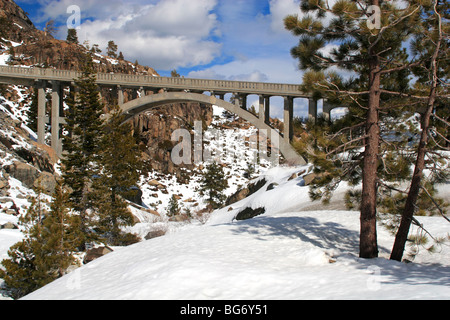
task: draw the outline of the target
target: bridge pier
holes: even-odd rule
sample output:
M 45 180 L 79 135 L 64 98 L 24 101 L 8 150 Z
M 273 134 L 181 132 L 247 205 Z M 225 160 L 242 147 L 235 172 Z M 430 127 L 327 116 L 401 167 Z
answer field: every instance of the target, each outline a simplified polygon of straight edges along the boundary
M 284 139 L 288 142 L 292 141 L 293 137 L 293 98 L 291 97 L 284 97 Z
M 51 122 L 51 146 L 55 151 L 59 157 L 62 155 L 62 140 L 60 136 L 61 130 L 61 123 L 62 125 L 61 117 L 63 114 L 63 88 L 60 82 L 56 81 L 52 81 L 52 99 Z
M 259 118 L 262 124 L 270 124 L 270 96 L 260 95 L 259 96 Z
M 315 122 L 317 121 L 317 108 L 318 108 L 317 104 L 317 100 L 310 98 L 309 101 L 309 120 Z
M 243 110 L 247 110 L 247 99 L 248 95 L 246 94 L 240 94 L 240 105 Z
M 38 93 L 38 108 L 37 129 L 38 143 L 41 144 L 45 144 L 45 136 L 46 114 L 46 95 L 45 88 L 46 90 L 46 85 L 45 81 L 39 81 L 36 86 Z
M 117 88 L 118 100 L 118 105 L 121 106 L 124 104 L 124 95 L 122 87 L 120 85 L 115 88 Z
M 331 121 L 331 111 L 333 108 L 328 102 L 327 100 L 323 100 L 323 115 L 326 121 Z

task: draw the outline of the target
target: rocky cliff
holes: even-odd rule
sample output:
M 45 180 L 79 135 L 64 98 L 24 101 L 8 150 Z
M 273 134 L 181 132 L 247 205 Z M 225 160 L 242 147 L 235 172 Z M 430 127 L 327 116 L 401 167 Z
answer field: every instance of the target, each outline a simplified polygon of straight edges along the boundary
M 175 104 L 170 104 L 152 109 L 137 116 L 133 120 L 133 126 L 141 138 L 142 143 L 145 145 L 145 152 L 151 165 L 151 168 L 159 172 L 170 174 L 174 174 L 181 179 L 180 167 L 173 164 L 171 160 L 171 152 L 174 145 L 171 139 L 172 133 L 179 128 L 192 129 L 195 121 L 202 121 L 206 125 L 210 125 L 213 119 L 212 114 L 212 107 L 196 103 L 177 103 Z M 182 166 L 192 170 L 192 166 Z

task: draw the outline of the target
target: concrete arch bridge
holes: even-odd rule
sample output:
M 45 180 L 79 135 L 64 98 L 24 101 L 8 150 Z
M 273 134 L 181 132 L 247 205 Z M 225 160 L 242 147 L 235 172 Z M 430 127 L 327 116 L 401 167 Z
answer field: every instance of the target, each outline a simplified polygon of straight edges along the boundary
M 221 107 L 248 121 L 257 128 L 278 135 L 279 150 L 290 163 L 301 164 L 305 163 L 304 159 L 298 155 L 290 143 L 293 137 L 293 103 L 295 98 L 303 98 L 309 100 L 309 118 L 317 118 L 317 101 L 310 95 L 304 93 L 299 90 L 299 85 L 291 84 L 217 80 L 159 77 L 148 75 L 136 75 L 100 73 L 96 75 L 97 83 L 100 88 L 112 88 L 117 94 L 118 103 L 128 119 L 153 107 L 176 102 L 197 102 Z M 62 146 L 60 134 L 60 126 L 64 124 L 63 95 L 63 89 L 68 88 L 75 89 L 74 80 L 81 76 L 81 72 L 63 70 L 6 66 L 0 66 L 0 83 L 22 85 L 38 88 L 38 143 L 44 143 L 46 131 L 46 125 L 51 118 L 51 147 L 61 156 Z M 284 132 L 274 131 L 269 122 L 270 110 L 270 98 L 275 96 L 282 97 L 284 101 Z M 259 114 L 255 115 L 247 110 L 247 99 L 249 95 L 259 95 Z M 131 89 L 139 93 L 138 98 L 124 103 L 124 89 Z M 49 87 L 51 91 L 51 115 L 46 115 L 46 91 Z M 331 110 L 337 106 L 328 105 L 324 100 L 323 111 L 325 117 L 330 117 Z M 228 102 L 224 100 L 225 94 L 231 94 L 235 102 Z M 150 91 L 155 94 L 144 95 Z

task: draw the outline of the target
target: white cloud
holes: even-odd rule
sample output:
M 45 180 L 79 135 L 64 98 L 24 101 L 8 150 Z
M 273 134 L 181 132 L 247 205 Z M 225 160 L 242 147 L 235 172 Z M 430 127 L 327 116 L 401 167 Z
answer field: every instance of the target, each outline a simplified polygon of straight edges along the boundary
M 164 0 L 152 1 L 136 0 L 128 1 L 110 0 L 106 1 L 82 0 L 62 0 L 60 1 L 46 1 L 42 11 L 44 16 L 55 19 L 68 18 L 67 7 L 74 4 L 80 7 L 83 20 L 78 36 L 81 43 L 88 39 L 91 44 L 99 44 L 100 48 L 104 50 L 109 40 L 114 40 L 127 59 L 132 61 L 137 60 L 142 64 L 148 65 L 156 69 L 167 70 L 180 67 L 187 67 L 211 63 L 220 54 L 221 44 L 209 39 L 216 33 L 217 25 L 217 18 L 213 11 L 217 4 L 217 0 Z M 65 38 L 66 29 L 62 28 L 59 34 L 60 38 Z
M 302 79 L 302 73 L 296 68 L 296 61 L 289 57 L 289 52 L 286 56 L 266 58 L 257 57 L 245 60 L 236 60 L 225 64 L 213 66 L 202 70 L 190 72 L 186 77 L 217 79 L 252 81 L 258 81 L 280 83 L 300 83 Z
M 284 25 L 284 18 L 289 15 L 296 14 L 301 14 L 300 9 L 300 0 L 270 0 L 271 23 L 271 27 L 273 31 L 278 32 L 276 33 L 286 32 Z

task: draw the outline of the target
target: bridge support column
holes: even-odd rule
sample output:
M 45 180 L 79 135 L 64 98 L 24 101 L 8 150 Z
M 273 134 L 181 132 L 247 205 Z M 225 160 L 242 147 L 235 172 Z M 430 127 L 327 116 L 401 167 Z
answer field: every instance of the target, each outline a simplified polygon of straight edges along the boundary
M 61 110 L 63 105 L 62 100 L 63 97 L 62 92 L 62 87 L 60 83 L 56 81 L 52 81 L 52 100 L 51 123 L 51 146 L 59 157 L 62 155 L 62 142 L 60 138 L 60 133 L 61 127 L 60 129 L 61 120 L 60 122 Z
M 259 95 L 259 116 L 258 116 L 261 122 L 261 123 L 270 124 L 270 96 Z
M 291 97 L 284 97 L 284 139 L 288 142 L 292 141 L 293 137 L 293 98 Z
M 41 144 L 45 144 L 45 136 L 46 114 L 46 97 L 45 86 L 46 88 L 45 82 L 41 81 L 42 82 L 39 82 L 37 86 L 38 104 L 37 129 L 38 143 Z
M 264 96 L 264 123 L 270 125 L 270 96 Z
M 259 98 L 259 118 L 262 123 L 265 123 L 265 101 L 264 96 L 260 95 Z
M 310 97 L 309 102 L 309 120 L 316 122 L 317 118 L 317 100 L 311 99 Z
M 241 108 L 244 110 L 247 110 L 247 99 L 248 95 L 246 94 L 241 94 L 240 97 Z
M 323 115 L 326 121 L 331 121 L 331 114 L 332 106 L 329 104 L 328 104 L 327 100 L 323 100 Z
M 121 86 L 117 86 L 118 98 L 118 105 L 121 106 L 124 104 L 124 97 L 123 90 Z
M 139 90 L 139 95 L 137 96 L 141 97 L 145 97 L 146 93 L 145 89 L 142 87 L 140 87 Z
M 239 108 L 246 110 L 247 110 L 247 94 L 245 94 L 233 93 L 234 100 L 234 104 Z

